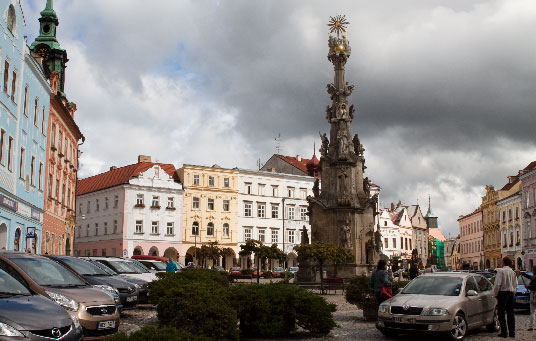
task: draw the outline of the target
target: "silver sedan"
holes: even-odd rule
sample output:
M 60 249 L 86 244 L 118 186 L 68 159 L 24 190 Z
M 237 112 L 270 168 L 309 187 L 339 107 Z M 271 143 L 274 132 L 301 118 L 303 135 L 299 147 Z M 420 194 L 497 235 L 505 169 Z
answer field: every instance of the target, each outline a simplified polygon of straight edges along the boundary
M 412 280 L 401 292 L 379 306 L 376 326 L 385 336 L 395 336 L 400 333 L 414 333 L 418 332 L 446 334 L 451 340 L 463 340 L 470 329 L 476 329 L 485 326 L 490 332 L 498 331 L 499 327 L 497 315 L 497 301 L 493 294 L 492 285 L 485 277 L 478 274 L 453 272 L 425 274 Z

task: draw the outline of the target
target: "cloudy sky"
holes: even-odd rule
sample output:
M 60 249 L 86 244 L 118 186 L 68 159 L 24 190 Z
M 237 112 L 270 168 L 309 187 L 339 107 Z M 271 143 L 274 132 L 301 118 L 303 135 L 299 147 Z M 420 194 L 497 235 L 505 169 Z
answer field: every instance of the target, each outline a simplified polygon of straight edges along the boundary
M 161 162 L 211 165 L 217 163 L 224 167 L 256 168 L 257 160 L 266 161 L 275 151 L 275 137 L 280 133 L 284 154 L 310 157 L 319 131 L 330 131 L 323 110 L 330 102 L 324 86 L 333 79 L 333 69 L 327 58 L 328 19 L 330 15 L 345 14 L 350 22 L 349 32 L 352 54 L 347 66 L 347 80 L 357 86 L 349 100 L 358 108 L 352 131 L 358 132 L 366 150 L 367 176 L 382 187 L 381 204 L 387 207 L 390 202 L 421 203 L 426 211 L 428 194 L 446 237 L 458 233 L 457 217 L 476 209 L 487 183 L 502 188 L 508 175 L 512 175 L 536 158 L 536 24 L 536 2 L 531 0 L 477 1 L 460 0 L 438 1 L 348 1 L 152 0 L 55 0 L 54 5 L 60 21 L 57 36 L 69 57 L 66 90 L 69 99 L 77 104 L 76 120 L 85 136 L 80 174 L 83 178 L 117 166 L 135 163 L 138 154 L 146 154 Z M 22 0 L 29 43 L 37 36 L 39 12 L 44 8 L 46 0 Z

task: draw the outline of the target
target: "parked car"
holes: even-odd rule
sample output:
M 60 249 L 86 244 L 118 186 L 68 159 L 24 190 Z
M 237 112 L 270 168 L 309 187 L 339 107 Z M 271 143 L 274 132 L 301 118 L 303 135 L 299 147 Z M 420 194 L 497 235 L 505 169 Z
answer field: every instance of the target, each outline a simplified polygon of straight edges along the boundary
M 272 273 L 272 277 L 276 278 L 281 276 L 284 275 L 284 271 L 285 271 L 283 267 L 274 267 Z
M 107 266 L 119 274 L 123 274 L 132 277 L 142 279 L 148 282 L 150 282 L 156 279 L 155 275 L 149 272 L 145 272 L 134 266 L 132 262 L 120 258 L 112 257 L 88 257 L 88 258 L 99 262 Z
M 253 277 L 257 277 L 257 276 L 261 277 L 263 276 L 263 272 L 264 271 L 260 270 L 260 274 L 257 273 L 257 267 L 250 268 L 253 270 Z
M 142 279 L 137 278 L 129 276 L 124 274 L 120 274 L 116 272 L 107 266 L 102 263 L 95 260 L 89 259 L 84 259 L 98 267 L 109 275 L 112 276 L 117 276 L 132 284 L 137 288 L 138 292 L 138 303 L 143 304 L 148 303 L 149 291 L 148 282 Z
M 160 261 L 166 265 L 169 259 L 170 258 L 158 256 L 140 255 L 133 255 L 131 258 L 131 259 L 135 259 L 139 261 L 146 260 L 153 260 Z
M 231 267 L 229 272 L 231 277 L 235 276 L 239 276 L 243 273 L 241 273 L 241 268 L 239 267 Z
M 18 280 L 11 276 L 7 271 L 12 271 L 0 260 L 0 339 L 19 340 L 23 339 L 30 340 L 45 340 L 53 338 L 69 341 L 80 340 L 82 337 L 82 328 L 78 320 L 74 315 L 70 314 L 58 304 L 43 296 L 32 291 L 22 277 L 15 272 L 11 272 Z
M 517 276 L 517 291 L 515 294 L 514 305 L 514 309 L 530 310 L 530 306 L 529 302 L 530 296 L 530 290 L 525 287 L 530 284 L 530 279 L 526 278 L 522 276 Z M 532 272 L 525 272 L 530 276 L 532 276 Z
M 290 266 L 289 271 L 294 277 L 299 270 L 299 267 L 291 267 Z
M 82 327 L 85 338 L 100 338 L 112 335 L 117 332 L 119 325 L 119 314 L 113 296 L 100 289 L 92 287 L 86 280 L 54 261 L 43 256 L 18 252 L 2 251 L 0 255 L 0 261 L 3 269 L 9 269 L 5 272 L 16 274 L 26 282 L 31 290 L 51 299 L 60 305 L 68 312 L 77 317 Z
M 135 285 L 126 281 L 118 276 L 113 276 L 109 275 L 103 270 L 97 266 L 85 260 L 73 257 L 65 256 L 48 256 L 48 257 L 57 261 L 72 271 L 76 272 L 92 285 L 106 290 L 115 291 L 120 299 L 121 308 L 119 310 L 120 314 L 123 309 L 132 309 L 137 307 L 138 303 L 138 291 Z
M 493 293 L 492 283 L 483 276 L 469 273 L 450 272 L 446 273 L 425 274 L 412 280 L 400 293 L 385 301 L 379 306 L 376 326 L 385 336 L 394 336 L 400 333 L 412 333 L 427 332 L 444 334 L 453 340 L 463 340 L 470 329 L 477 329 L 485 325 L 490 332 L 497 331 L 499 327 L 497 313 L 497 301 Z
M 159 272 L 165 272 L 166 270 L 166 264 L 160 261 L 156 260 L 152 260 L 134 259 L 137 261 L 142 264 L 147 268 L 149 269 L 149 271 L 154 273 Z M 180 267 L 178 263 L 177 265 L 177 269 L 180 270 Z

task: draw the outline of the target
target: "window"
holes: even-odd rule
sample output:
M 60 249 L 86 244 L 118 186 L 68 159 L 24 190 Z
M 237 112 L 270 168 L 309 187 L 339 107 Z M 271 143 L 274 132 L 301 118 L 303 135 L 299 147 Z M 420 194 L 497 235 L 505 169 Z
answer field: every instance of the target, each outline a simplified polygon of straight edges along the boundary
M 159 202 L 159 196 L 152 196 L 152 203 L 151 207 L 154 208 L 158 208 L 160 207 Z
M 24 168 L 25 149 L 21 148 L 20 157 L 20 164 L 19 175 L 20 179 L 24 179 L 25 174 L 24 169 Z
M 63 156 L 62 151 L 62 144 L 63 134 L 61 130 L 60 129 L 58 136 L 58 152 L 60 157 L 62 157 Z
M 0 136 L 0 162 L 3 166 L 4 164 L 4 151 L 5 137 L 6 133 L 4 129 L 1 129 Z
M 98 212 L 100 208 L 99 199 L 96 199 L 96 210 L 94 211 Z
M 105 197 L 105 205 L 104 209 L 107 210 L 109 207 L 109 202 L 108 197 Z
M 5 61 L 4 74 L 4 91 L 7 95 L 8 92 L 8 88 L 9 74 L 9 69 L 10 65 L 8 60 Z
M 400 245 L 401 244 L 400 248 L 403 249 L 404 247 L 404 238 L 402 237 L 400 237 L 400 243 L 401 241 Z
M 137 194 L 136 201 L 136 205 L 139 206 L 143 206 L 144 204 L 144 194 Z
M 307 189 L 303 188 L 301 188 L 300 191 L 301 197 L 302 199 L 306 199 L 307 195 Z
M 199 198 L 195 197 L 193 197 L 192 200 L 192 208 L 195 209 L 199 209 Z
M 519 219 L 519 207 L 516 206 L 515 209 L 515 218 L 516 220 Z
M 265 203 L 259 203 L 257 204 L 258 212 L 258 217 L 261 218 L 265 218 Z
M 300 207 L 300 216 L 301 220 L 305 220 L 304 221 L 308 220 L 307 209 L 307 207 Z
M 118 231 L 118 224 L 117 220 L 114 220 L 113 224 L 114 224 L 113 228 L 113 232 L 115 235 Z
M 246 241 L 250 239 L 251 239 L 251 228 L 244 228 L 244 241 Z
M 388 245 L 388 238 L 384 238 L 384 243 L 383 247 L 386 248 L 390 247 Z
M 224 187 L 230 187 L 229 178 L 224 178 Z
M 252 204 L 250 203 L 245 203 L 244 210 L 244 216 L 247 217 L 251 217 L 252 215 Z
M 56 126 L 53 122 L 51 130 L 51 148 L 55 149 L 56 145 L 55 139 L 56 133 Z
M 207 225 L 207 235 L 209 236 L 213 236 L 214 234 L 214 226 L 212 222 L 209 222 Z
M 230 233 L 229 229 L 229 225 L 228 223 L 224 223 L 223 226 L 223 237 L 229 237 Z
M 24 97 L 24 101 L 23 112 L 26 117 L 28 117 L 28 108 L 29 90 L 29 86 L 27 83 L 25 87 Z
M 272 204 L 271 207 L 271 217 L 277 219 L 278 217 L 279 205 L 277 204 Z
M 293 198 L 294 196 L 294 187 L 287 187 L 287 195 L 289 198 Z
M 294 243 L 295 239 L 294 236 L 295 238 L 295 231 L 293 230 L 288 230 L 288 243 Z
M 36 97 L 35 99 L 34 116 L 34 126 L 38 127 L 38 112 L 39 102 L 39 98 Z
M 65 185 L 66 187 L 65 183 L 63 184 L 62 185 L 62 197 L 61 202 L 62 206 L 65 206 L 66 202 L 65 204 L 65 195 L 66 191 L 65 193 L 66 188 Z M 97 201 L 97 209 L 98 207 L 98 199 Z M 98 209 L 97 210 L 98 212 Z
M 105 235 L 108 234 L 108 223 L 106 222 L 104 222 L 104 233 Z
M 82 203 L 79 203 L 79 214 L 82 214 Z
M 166 233 L 168 235 L 174 235 L 174 223 L 172 222 L 167 222 Z
M 295 216 L 294 214 L 295 212 L 295 207 L 293 206 L 288 206 L 287 217 L 287 219 L 292 220 L 294 220 Z
M 143 221 L 141 220 L 136 220 L 135 229 L 135 233 L 136 233 L 140 234 L 143 233 Z
M 214 210 L 214 199 L 212 198 L 208 198 L 207 207 L 208 210 Z
M 53 175 L 51 174 L 49 174 L 48 189 L 48 197 L 51 198 L 52 198 L 52 191 Z
M 209 176 L 208 181 L 208 185 L 211 186 L 215 186 L 215 181 L 213 176 Z
M 42 111 L 41 131 L 44 136 L 45 132 L 45 128 L 46 120 L 45 116 L 46 114 L 46 110 L 45 106 L 43 106 Z
M 192 223 L 192 235 L 198 235 L 199 233 L 199 223 L 195 221 L 195 222 Z
M 16 16 L 14 6 L 11 4 L 8 9 L 8 15 L 7 20 L 8 28 L 12 34 L 16 31 Z
M 250 183 L 246 183 L 245 186 L 246 194 L 251 194 L 251 190 L 252 184 Z
M 98 223 L 95 223 L 95 236 L 98 236 L 99 235 L 99 231 L 97 230 L 99 230 L 99 226 Z
M 397 248 L 396 243 L 397 242 L 396 238 L 392 238 L 393 244 L 392 248 L 393 246 L 393 248 Z
M 159 222 L 157 221 L 152 221 L 151 226 L 151 234 L 159 234 Z
M 271 242 L 274 243 L 278 243 L 278 230 L 271 230 Z
M 508 213 L 509 221 L 512 221 L 513 217 L 512 213 L 512 209 L 509 209 Z
M 86 236 L 89 236 L 89 233 L 90 227 L 88 223 L 86 226 Z
M 229 211 L 229 202 L 230 204 L 229 200 L 223 200 L 223 211 Z
M 167 207 L 170 208 L 174 208 L 174 197 L 168 197 Z
M 30 182 L 32 186 L 35 186 L 35 156 L 32 156 L 31 167 L 31 175 Z
M 193 176 L 193 184 L 195 185 L 199 185 L 200 181 L 199 180 L 199 174 L 198 176 L 197 174 Z
M 272 186 L 272 195 L 273 197 L 277 197 L 278 195 L 278 186 Z
M 115 195 L 114 198 L 114 208 L 117 208 L 118 206 L 118 202 L 119 200 L 118 195 Z
M 159 169 L 160 169 L 159 167 L 155 167 L 154 170 L 154 174 L 156 178 L 159 178 Z
M 263 184 L 259 184 L 258 187 L 258 195 L 264 195 L 265 191 L 265 185 Z
M 15 70 L 14 70 L 12 74 L 12 88 L 11 99 L 14 103 L 15 101 L 16 90 L 16 86 L 17 74 Z
M 258 240 L 262 242 L 265 242 L 265 229 L 259 229 L 258 232 Z
M 384 226 L 387 226 L 387 221 L 384 221 Z
M 412 241 L 413 240 L 409 239 L 409 250 L 412 250 Z

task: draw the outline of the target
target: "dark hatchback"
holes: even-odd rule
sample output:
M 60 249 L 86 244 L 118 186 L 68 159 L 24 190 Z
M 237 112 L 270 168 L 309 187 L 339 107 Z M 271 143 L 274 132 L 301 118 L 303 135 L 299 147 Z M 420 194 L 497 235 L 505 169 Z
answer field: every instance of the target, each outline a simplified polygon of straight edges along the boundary
M 114 270 L 100 262 L 87 258 L 83 259 L 95 265 L 110 275 L 114 276 L 118 276 L 122 279 L 131 283 L 135 285 L 138 290 L 138 303 L 143 304 L 148 303 L 149 293 L 148 282 L 144 280 L 132 277 L 126 275 L 122 275 L 114 271 Z
M 75 340 L 81 340 L 83 335 L 81 326 L 76 317 L 70 314 L 58 304 L 43 296 L 31 291 L 25 283 L 24 279 L 15 273 L 13 274 L 17 279 L 0 268 L 0 340 L 64 340 L 68 341 Z
M 89 283 L 94 286 L 105 288 L 107 286 L 114 288 L 118 292 L 123 310 L 136 308 L 138 304 L 138 290 L 135 285 L 125 280 L 122 277 L 110 275 L 99 267 L 88 261 L 78 258 L 66 256 L 47 256 L 50 258 L 60 263 L 72 271 L 79 274 Z

